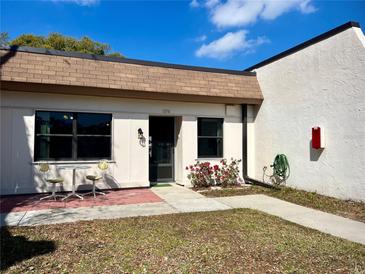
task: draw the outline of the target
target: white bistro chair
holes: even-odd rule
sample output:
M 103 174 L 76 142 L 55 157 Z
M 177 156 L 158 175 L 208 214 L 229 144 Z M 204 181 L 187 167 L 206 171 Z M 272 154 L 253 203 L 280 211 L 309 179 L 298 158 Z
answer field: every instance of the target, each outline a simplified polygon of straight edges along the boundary
M 52 199 L 52 197 L 55 201 L 57 198 L 58 197 L 62 198 L 66 196 L 64 195 L 56 194 L 56 185 L 58 184 L 62 184 L 64 180 L 62 177 L 49 177 L 50 169 L 49 164 L 47 163 L 40 163 L 39 166 L 39 171 L 42 172 L 44 180 L 48 183 L 52 185 L 52 194 L 44 197 L 40 198 L 40 200 L 48 199 Z
M 94 198 L 96 197 L 96 193 L 97 194 L 105 195 L 105 193 L 101 191 L 96 190 L 96 182 L 102 179 L 104 174 L 109 167 L 107 160 L 101 160 L 98 164 L 98 166 L 97 166 L 100 171 L 100 174 L 96 175 L 88 175 L 87 174 L 86 179 L 91 180 L 93 184 L 92 191 L 84 194 L 84 196 L 86 195 L 93 194 Z

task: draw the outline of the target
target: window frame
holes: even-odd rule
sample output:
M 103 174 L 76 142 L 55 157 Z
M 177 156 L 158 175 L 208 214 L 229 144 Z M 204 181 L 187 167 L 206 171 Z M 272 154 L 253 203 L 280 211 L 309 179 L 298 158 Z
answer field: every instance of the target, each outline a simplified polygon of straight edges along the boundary
M 198 159 L 223 159 L 224 151 L 224 118 L 220 117 L 198 117 L 197 122 L 197 153 Z M 208 155 L 199 155 L 199 139 L 216 139 L 216 140 L 220 139 L 222 144 L 221 155 L 214 155 L 216 156 Z M 218 120 L 221 122 L 222 126 L 222 136 L 211 136 L 199 135 L 199 124 L 201 123 L 201 119 L 212 120 Z
M 35 163 L 44 161 L 51 162 L 79 162 L 98 161 L 104 159 L 109 161 L 113 161 L 113 134 L 114 118 L 112 113 L 106 112 L 92 112 L 84 111 L 62 110 L 36 109 L 34 112 L 34 147 L 33 160 Z M 37 129 L 36 122 L 38 112 L 61 113 L 71 113 L 75 117 L 78 113 L 87 114 L 92 114 L 109 115 L 111 116 L 110 123 L 111 123 L 110 130 L 110 135 L 100 134 L 77 134 L 77 119 L 72 118 L 72 134 L 48 134 L 36 133 Z M 37 143 L 37 136 L 54 137 L 72 137 L 71 152 L 71 158 L 62 158 L 56 159 L 52 158 L 44 159 L 36 159 Z M 110 154 L 108 157 L 92 158 L 77 158 L 78 146 L 78 137 L 110 137 Z

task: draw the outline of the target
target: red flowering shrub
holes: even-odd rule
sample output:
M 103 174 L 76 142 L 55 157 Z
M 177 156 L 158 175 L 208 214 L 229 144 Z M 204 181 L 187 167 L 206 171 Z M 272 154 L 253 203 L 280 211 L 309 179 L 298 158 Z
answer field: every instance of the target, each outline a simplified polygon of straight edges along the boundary
M 189 173 L 188 177 L 191 181 L 192 185 L 196 188 L 207 187 L 213 184 L 214 184 L 213 176 L 213 169 L 209 162 L 201 162 L 197 161 L 194 165 L 191 165 L 185 169 L 190 170 L 190 175 Z
M 226 159 L 222 159 L 220 162 L 221 164 L 221 168 L 217 169 L 215 172 L 215 177 L 217 184 L 223 186 L 221 187 L 226 187 L 236 185 L 240 183 L 238 182 L 239 176 L 239 164 L 241 161 L 240 159 L 236 160 L 236 159 L 231 158 L 231 161 L 228 165 Z
M 220 160 L 221 166 L 217 165 L 211 166 L 210 162 L 201 162 L 197 161 L 194 165 L 187 166 L 186 169 L 190 171 L 188 177 L 191 181 L 194 188 L 198 188 L 207 187 L 214 185 L 219 185 L 223 187 L 226 187 L 238 184 L 239 172 L 239 163 L 242 161 L 231 158 L 231 163 L 227 165 L 227 159 Z

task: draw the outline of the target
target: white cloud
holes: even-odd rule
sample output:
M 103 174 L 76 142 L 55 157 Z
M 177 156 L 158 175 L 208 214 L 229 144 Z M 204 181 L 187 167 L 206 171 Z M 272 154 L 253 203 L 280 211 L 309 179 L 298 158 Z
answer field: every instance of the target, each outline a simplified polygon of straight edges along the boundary
M 302 1 L 300 5 L 300 8 L 301 12 L 306 14 L 313 13 L 317 11 L 317 8 L 315 7 L 311 4 L 311 0 L 305 0 L 307 1 Z
M 72 3 L 74 3 L 81 6 L 93 6 L 97 5 L 100 1 L 101 0 L 51 0 L 54 2 Z
M 206 0 L 204 6 L 208 8 L 209 9 L 213 8 L 221 2 L 218 0 Z
M 196 8 L 200 7 L 200 3 L 196 0 L 192 0 L 189 5 L 191 6 L 189 7 Z
M 194 54 L 198 57 L 206 57 L 218 59 L 223 59 L 228 58 L 235 54 L 240 53 L 247 53 L 253 51 L 255 47 L 270 41 L 264 37 L 259 37 L 256 39 L 247 40 L 247 35 L 248 31 L 244 30 L 240 30 L 236 32 L 229 32 L 222 37 L 218 39 L 207 44 L 203 44 Z
M 262 19 L 268 20 L 272 20 L 276 18 L 282 14 L 287 12 L 291 9 L 296 5 L 295 1 L 269 1 L 264 4 L 264 7 L 259 15 Z
M 262 11 L 263 7 L 263 3 L 260 1 L 246 1 L 228 0 L 226 3 L 218 5 L 217 7 L 212 10 L 211 20 L 215 25 L 219 27 L 238 26 L 245 25 L 252 22 L 255 22 L 258 14 Z
M 253 0 L 228 0 L 225 2 L 212 5 L 207 4 L 215 0 L 207 0 L 205 5 L 211 13 L 211 21 L 218 27 L 238 27 L 253 23 L 260 19 L 267 20 L 272 20 L 289 11 L 297 10 L 305 14 L 311 13 L 316 11 L 316 8 L 312 5 L 311 0 Z
M 298 11 L 304 14 L 312 13 L 317 10 L 312 3 L 313 0 L 198 0 L 192 0 L 190 5 L 196 7 L 205 7 L 209 12 L 211 22 L 220 29 L 231 27 L 240 27 L 248 25 L 260 20 L 273 20 L 286 13 L 293 11 Z M 255 39 L 247 39 L 247 30 L 241 30 L 234 32 L 229 32 L 220 38 L 209 43 L 205 43 L 194 53 L 198 57 L 207 57 L 219 59 L 224 59 L 232 56 L 235 54 L 242 53 L 246 54 L 255 51 L 257 46 L 270 42 L 266 37 L 258 37 Z M 203 42 L 208 38 L 203 35 L 200 42 Z M 198 37 L 195 41 L 199 42 Z
M 195 38 L 194 41 L 197 42 L 204 42 L 207 38 L 207 36 L 206 35 L 202 35 L 200 36 Z
M 189 4 L 191 8 L 207 7 L 205 8 L 211 9 L 220 4 L 220 0 L 204 0 L 200 2 L 197 0 L 192 0 Z

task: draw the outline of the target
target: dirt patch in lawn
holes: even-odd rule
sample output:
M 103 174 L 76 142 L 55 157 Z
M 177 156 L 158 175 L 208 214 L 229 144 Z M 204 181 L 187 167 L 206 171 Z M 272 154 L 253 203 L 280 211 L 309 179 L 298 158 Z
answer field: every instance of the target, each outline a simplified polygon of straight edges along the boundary
M 209 197 L 219 197 L 243 195 L 258 194 L 263 194 L 297 204 L 316 209 L 359 221 L 365 222 L 365 203 L 346 200 L 342 200 L 318 194 L 313 192 L 309 192 L 286 187 L 282 187 L 281 189 L 267 188 L 253 185 L 241 188 L 211 190 L 200 192 L 202 194 Z
M 215 212 L 178 214 L 148 217 L 141 217 L 112 220 L 101 220 L 68 224 L 28 227 L 18 227 L 2 230 L 1 251 L 5 254 L 1 262 L 2 269 L 7 273 L 178 273 L 353 273 L 365 270 L 365 246 L 347 241 L 284 221 L 282 219 L 249 209 L 238 209 Z M 15 260 L 21 253 L 31 254 L 33 246 L 28 242 L 54 242 L 54 250 L 34 257 Z M 24 237 L 22 241 L 14 243 L 13 237 Z

